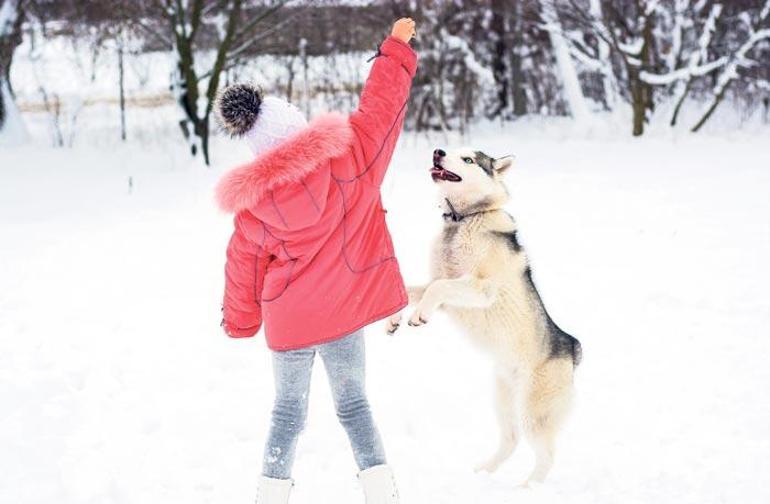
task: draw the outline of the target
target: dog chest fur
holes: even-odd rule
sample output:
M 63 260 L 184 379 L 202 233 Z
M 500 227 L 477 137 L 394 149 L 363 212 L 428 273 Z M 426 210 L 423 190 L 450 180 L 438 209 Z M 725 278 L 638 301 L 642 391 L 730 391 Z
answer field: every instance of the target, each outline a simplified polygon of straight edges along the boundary
M 530 369 L 548 356 L 545 334 L 546 325 L 539 312 L 538 304 L 524 277 L 529 265 L 523 249 L 515 238 L 516 228 L 514 220 L 502 210 L 479 214 L 456 223 L 448 222 L 434 245 L 432 278 L 458 278 L 470 276 L 491 280 L 496 290 L 495 300 L 490 306 L 483 308 L 467 308 L 455 306 L 445 306 L 444 310 L 470 335 L 473 341 L 488 349 L 494 349 L 494 354 L 510 368 L 515 361 L 516 367 L 523 366 Z

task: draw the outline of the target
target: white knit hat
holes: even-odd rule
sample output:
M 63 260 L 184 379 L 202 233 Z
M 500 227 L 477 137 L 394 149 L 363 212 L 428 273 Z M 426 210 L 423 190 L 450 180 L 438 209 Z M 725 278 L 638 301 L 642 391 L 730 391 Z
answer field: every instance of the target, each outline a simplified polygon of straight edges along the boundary
M 307 125 L 307 120 L 299 109 L 294 105 L 280 98 L 269 96 L 262 101 L 260 112 L 254 124 L 244 135 L 252 151 L 255 155 L 271 147 L 280 143 L 293 134 Z
M 290 136 L 307 125 L 307 120 L 299 109 L 294 105 L 282 99 L 271 96 L 263 98 L 261 91 L 257 88 L 248 84 L 235 84 L 225 89 L 219 96 L 217 109 L 222 125 L 232 136 L 244 138 L 255 155 L 283 142 Z

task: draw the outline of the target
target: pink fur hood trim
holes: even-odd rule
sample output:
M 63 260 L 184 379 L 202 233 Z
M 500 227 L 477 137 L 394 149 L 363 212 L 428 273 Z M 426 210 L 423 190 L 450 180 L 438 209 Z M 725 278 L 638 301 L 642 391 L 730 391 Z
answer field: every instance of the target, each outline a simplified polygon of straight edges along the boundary
M 216 199 L 222 211 L 234 213 L 253 207 L 271 191 L 280 187 L 299 182 L 326 162 L 346 153 L 352 143 L 354 134 L 347 117 L 338 113 L 329 113 L 320 116 L 313 120 L 304 128 L 283 142 L 259 155 L 253 160 L 229 171 L 220 180 L 216 189 Z

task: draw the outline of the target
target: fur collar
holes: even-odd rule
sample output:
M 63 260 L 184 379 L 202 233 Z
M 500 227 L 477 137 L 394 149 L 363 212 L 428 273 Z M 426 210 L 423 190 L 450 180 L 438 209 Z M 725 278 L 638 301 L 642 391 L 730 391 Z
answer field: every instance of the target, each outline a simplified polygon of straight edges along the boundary
M 251 161 L 227 172 L 220 180 L 216 189 L 216 198 L 221 210 L 235 213 L 254 206 L 271 191 L 285 185 L 299 182 L 309 174 L 329 160 L 342 155 L 348 150 L 353 138 L 353 132 L 346 116 L 336 113 L 329 113 L 320 116 L 313 120 L 304 128 L 280 144 L 264 152 Z

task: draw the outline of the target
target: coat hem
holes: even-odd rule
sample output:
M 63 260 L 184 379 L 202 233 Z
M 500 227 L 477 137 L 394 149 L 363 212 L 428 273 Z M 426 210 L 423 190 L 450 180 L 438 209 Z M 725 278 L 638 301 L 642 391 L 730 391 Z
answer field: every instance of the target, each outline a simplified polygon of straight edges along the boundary
M 387 309 L 373 316 L 361 323 L 356 324 L 351 328 L 343 331 L 332 336 L 310 341 L 299 345 L 280 346 L 272 346 L 268 341 L 267 346 L 271 351 L 282 352 L 306 348 L 317 345 L 331 342 L 345 337 L 377 321 L 394 314 L 405 308 L 408 304 L 408 300 L 402 291 L 402 299 L 393 307 Z

